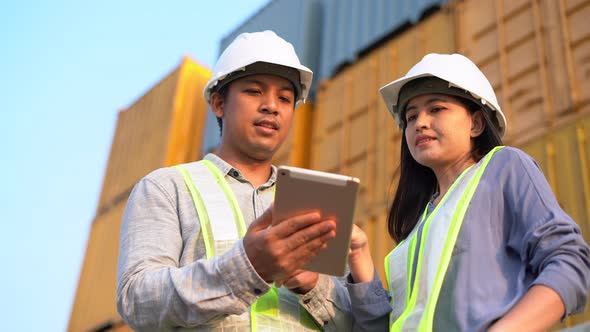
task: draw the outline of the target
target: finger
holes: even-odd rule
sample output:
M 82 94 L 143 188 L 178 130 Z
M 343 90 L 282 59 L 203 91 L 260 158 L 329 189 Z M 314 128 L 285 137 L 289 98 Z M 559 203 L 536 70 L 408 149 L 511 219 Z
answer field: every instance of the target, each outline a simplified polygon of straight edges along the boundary
M 297 247 L 291 250 L 290 251 L 289 259 L 291 263 L 291 268 L 298 269 L 300 268 L 311 259 L 328 246 L 328 241 L 335 237 L 335 233 L 329 233 L 317 238 L 316 238 Z
M 316 256 L 321 250 L 327 247 L 327 237 L 322 238 L 320 237 L 294 250 L 289 250 L 285 244 L 284 250 L 281 258 L 274 261 L 271 265 L 276 267 L 273 279 L 272 280 L 277 281 L 281 284 L 284 284 L 291 276 L 295 275 L 297 270 L 299 269 L 312 258 Z M 268 263 L 265 267 L 269 267 Z
M 255 232 L 263 230 L 267 228 L 271 225 L 272 221 L 272 214 L 273 206 L 271 205 L 262 215 L 252 222 L 250 226 L 248 231 L 252 231 Z
M 307 212 L 279 221 L 275 226 L 273 231 L 277 237 L 282 238 L 286 238 L 292 234 L 297 232 L 321 221 L 322 221 L 320 211 L 315 211 L 311 212 Z
M 311 244 L 316 240 L 320 239 L 320 242 L 326 242 L 331 239 L 335 237 L 336 233 L 336 224 L 334 220 L 327 219 L 317 223 L 311 225 L 305 228 L 298 231 L 287 238 L 287 250 L 295 250 L 299 247 Z

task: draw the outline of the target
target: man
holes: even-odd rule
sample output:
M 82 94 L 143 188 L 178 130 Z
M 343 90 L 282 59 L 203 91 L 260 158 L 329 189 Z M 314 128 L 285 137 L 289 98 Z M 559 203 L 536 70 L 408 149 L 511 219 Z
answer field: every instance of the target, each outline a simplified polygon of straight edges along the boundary
M 312 72 L 300 63 L 292 45 L 270 31 L 240 34 L 224 51 L 215 66 L 212 78 L 205 87 L 204 94 L 219 122 L 222 132 L 220 145 L 214 154 L 208 154 L 202 161 L 154 171 L 137 184 L 130 196 L 122 222 L 118 271 L 117 304 L 119 312 L 127 323 L 136 330 L 168 330 L 186 328 L 197 330 L 241 331 L 284 330 L 310 331 L 314 330 L 341 331 L 350 329 L 350 304 L 346 290 L 336 279 L 298 269 L 319 252 L 335 236 L 336 226 L 334 220 L 324 219 L 317 213 L 310 213 L 284 220 L 271 226 L 276 169 L 271 164 L 271 159 L 288 134 L 296 105 L 306 99 L 312 79 Z

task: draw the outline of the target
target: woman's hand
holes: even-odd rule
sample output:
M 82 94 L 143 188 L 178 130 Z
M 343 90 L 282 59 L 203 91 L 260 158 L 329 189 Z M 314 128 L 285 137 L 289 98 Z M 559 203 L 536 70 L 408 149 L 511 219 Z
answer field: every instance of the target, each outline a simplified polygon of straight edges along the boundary
M 373 280 L 375 270 L 371 255 L 367 237 L 363 230 L 355 224 L 353 227 L 349 252 L 349 258 L 348 256 L 350 271 L 353 279 L 355 283 L 365 282 L 369 282 Z

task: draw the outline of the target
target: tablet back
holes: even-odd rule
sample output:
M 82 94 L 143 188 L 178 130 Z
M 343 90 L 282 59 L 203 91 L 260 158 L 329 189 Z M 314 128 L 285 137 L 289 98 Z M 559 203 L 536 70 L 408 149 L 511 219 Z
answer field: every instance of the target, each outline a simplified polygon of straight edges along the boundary
M 337 276 L 345 275 L 353 222 L 355 203 L 359 185 L 359 179 L 353 177 L 292 167 L 282 166 L 278 168 L 273 216 L 273 223 L 279 222 L 284 219 L 295 215 L 314 210 L 320 210 L 322 217 L 332 217 L 336 220 L 337 226 L 336 237 L 328 242 L 328 247 L 323 250 L 301 269 Z

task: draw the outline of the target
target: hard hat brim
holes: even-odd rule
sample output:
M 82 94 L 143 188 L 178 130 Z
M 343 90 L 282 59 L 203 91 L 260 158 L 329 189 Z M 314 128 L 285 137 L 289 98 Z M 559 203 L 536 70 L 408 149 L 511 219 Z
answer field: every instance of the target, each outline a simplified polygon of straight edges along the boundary
M 255 74 L 266 74 L 279 76 L 288 80 L 294 85 L 296 96 L 297 94 L 296 106 L 304 102 L 308 96 L 313 77 L 312 71 L 308 68 L 302 65 L 296 66 L 292 65 L 288 66 L 264 61 L 257 62 L 258 63 L 263 63 L 267 66 L 259 66 L 255 72 L 250 70 L 253 64 L 249 64 L 234 71 L 227 74 L 218 76 L 217 79 L 210 79 L 207 83 L 204 89 L 204 95 L 207 101 L 210 102 L 211 93 L 217 91 L 223 86 L 230 82 L 239 78 Z M 298 72 L 298 80 L 293 80 L 294 72 Z
M 302 87 L 299 70 L 291 67 L 264 62 L 257 62 L 243 68 L 243 70 L 238 70 L 229 74 L 221 80 L 213 87 L 212 92 L 218 91 L 228 84 L 238 79 L 253 75 L 272 75 L 281 77 L 289 81 L 293 86 L 296 99 L 300 97 L 302 93 Z
M 506 125 L 506 120 L 504 115 L 497 105 L 494 105 L 490 102 L 479 96 L 473 95 L 473 93 L 462 87 L 453 84 L 442 78 L 430 73 L 425 73 L 408 77 L 404 77 L 389 83 L 379 89 L 379 91 L 386 105 L 389 112 L 391 113 L 399 127 L 401 130 L 403 123 L 403 119 L 401 118 L 403 114 L 403 108 L 408 99 L 404 100 L 403 105 L 399 102 L 400 96 L 400 92 L 409 82 L 426 77 L 435 77 L 448 83 L 449 87 L 448 91 L 442 93 L 466 98 L 473 101 L 492 112 L 498 121 L 498 129 L 500 136 L 504 136 Z M 432 93 L 427 90 L 420 94 Z M 450 89 L 455 87 L 458 89 Z M 413 96 L 419 95 L 418 93 Z

